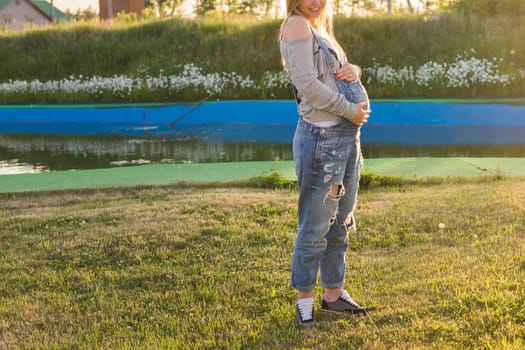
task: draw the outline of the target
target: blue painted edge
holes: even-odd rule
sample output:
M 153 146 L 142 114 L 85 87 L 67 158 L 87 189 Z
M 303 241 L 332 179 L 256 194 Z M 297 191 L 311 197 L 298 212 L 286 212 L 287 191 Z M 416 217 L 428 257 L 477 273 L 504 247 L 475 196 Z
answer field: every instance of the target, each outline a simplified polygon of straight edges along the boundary
M 232 124 L 295 124 L 298 117 L 294 100 L 245 100 L 243 101 L 222 101 L 206 102 L 197 106 L 190 104 L 158 104 L 148 105 L 142 104 L 116 105 L 72 106 L 68 108 L 62 105 L 55 108 L 48 106 L 43 107 L 31 106 L 24 107 L 0 106 L 0 123 L 113 123 L 146 124 L 150 123 L 201 124 L 219 123 Z M 370 123 L 375 124 L 412 125 L 416 124 L 463 125 L 492 125 L 525 126 L 525 105 L 505 104 L 503 99 L 498 103 L 467 103 L 450 100 L 423 101 L 415 100 L 371 100 L 372 113 Z
M 210 140 L 224 140 L 254 142 L 287 142 L 291 140 L 298 116 L 294 100 L 252 100 L 232 101 L 209 101 L 201 104 L 147 104 L 70 106 L 41 106 L 0 106 L 0 133 L 49 134 L 76 134 L 123 135 L 184 138 L 189 137 Z M 525 143 L 525 105 L 515 104 L 515 100 L 489 100 L 484 103 L 479 100 L 475 103 L 449 99 L 445 100 L 371 100 L 372 115 L 363 131 L 363 140 L 371 142 L 446 144 L 455 143 L 521 143 Z

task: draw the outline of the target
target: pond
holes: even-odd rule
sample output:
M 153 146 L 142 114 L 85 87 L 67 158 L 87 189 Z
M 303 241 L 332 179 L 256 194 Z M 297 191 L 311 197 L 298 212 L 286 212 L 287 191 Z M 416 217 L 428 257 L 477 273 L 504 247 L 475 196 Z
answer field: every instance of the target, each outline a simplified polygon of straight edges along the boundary
M 114 136 L 60 135 L 32 135 L 0 134 L 0 174 L 9 174 L 64 170 L 104 168 L 156 163 L 195 163 L 218 162 L 292 160 L 292 143 L 272 143 L 226 142 L 195 140 L 178 140 L 163 138 Z M 470 145 L 454 144 L 429 145 L 421 144 L 385 144 L 363 142 L 362 146 L 364 158 L 407 157 L 525 157 L 525 144 Z
M 0 106 L 0 174 L 100 168 L 155 163 L 190 163 L 292 160 L 292 140 L 297 118 L 295 101 L 277 101 L 220 101 L 201 104 L 143 105 L 28 106 Z M 525 157 L 525 101 L 517 101 L 409 100 L 376 101 L 372 102 L 373 118 L 363 129 L 362 140 L 364 158 L 409 157 Z

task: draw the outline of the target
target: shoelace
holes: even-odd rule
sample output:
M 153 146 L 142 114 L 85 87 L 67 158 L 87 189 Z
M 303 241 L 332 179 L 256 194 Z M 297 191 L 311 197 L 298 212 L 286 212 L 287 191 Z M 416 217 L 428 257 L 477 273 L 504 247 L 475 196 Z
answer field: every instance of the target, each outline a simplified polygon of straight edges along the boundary
M 343 290 L 342 295 L 339 297 L 345 302 L 346 302 L 354 307 L 359 308 L 361 308 L 361 306 L 359 305 L 354 301 L 353 300 L 348 293 L 348 292 Z
M 302 299 L 298 299 L 296 303 L 302 320 L 305 321 L 311 320 L 313 317 L 313 309 L 314 303 L 313 298 L 304 298 Z

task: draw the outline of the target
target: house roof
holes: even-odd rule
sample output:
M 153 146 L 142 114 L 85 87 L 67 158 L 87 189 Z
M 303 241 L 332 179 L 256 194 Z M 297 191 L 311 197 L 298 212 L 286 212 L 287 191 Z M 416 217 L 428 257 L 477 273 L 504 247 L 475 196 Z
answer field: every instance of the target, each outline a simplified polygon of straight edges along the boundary
M 50 2 L 43 0 L 25 0 L 35 7 L 46 16 L 51 19 L 51 10 L 52 8 Z M 53 6 L 53 15 L 54 19 L 58 22 L 71 19 L 69 15 L 61 11 Z M 12 1 L 13 0 L 0 0 L 0 10 Z
M 53 9 L 53 15 L 54 19 L 58 22 L 71 19 L 70 16 L 56 8 L 57 7 L 51 6 L 50 2 L 43 0 L 31 0 L 31 2 L 49 17 L 51 18 L 52 7 Z

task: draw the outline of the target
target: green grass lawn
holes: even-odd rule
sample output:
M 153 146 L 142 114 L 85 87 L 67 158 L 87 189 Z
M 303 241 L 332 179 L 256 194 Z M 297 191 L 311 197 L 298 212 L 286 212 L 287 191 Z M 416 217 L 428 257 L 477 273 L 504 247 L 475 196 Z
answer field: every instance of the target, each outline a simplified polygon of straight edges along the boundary
M 358 231 L 350 236 L 346 287 L 359 303 L 378 306 L 369 317 L 344 317 L 318 313 L 318 325 L 311 330 L 295 326 L 294 293 L 288 286 L 290 264 L 296 230 L 296 191 L 241 188 L 215 188 L 162 186 L 119 189 L 0 194 L 0 348 L 129 349 L 413 349 L 523 349 L 525 345 L 525 255 L 525 183 L 522 178 L 496 178 L 484 181 L 471 180 L 367 189 L 361 192 L 357 211 Z M 321 290 L 317 288 L 318 311 Z

